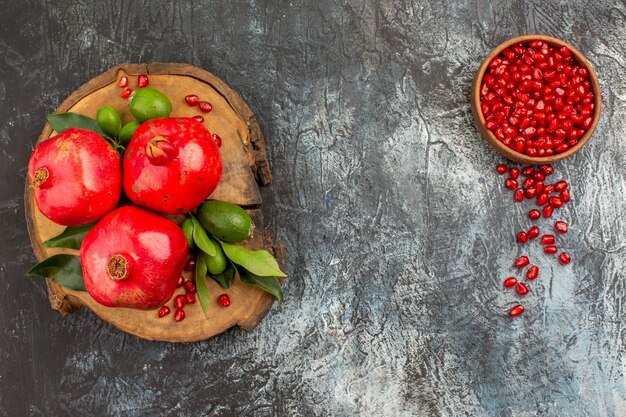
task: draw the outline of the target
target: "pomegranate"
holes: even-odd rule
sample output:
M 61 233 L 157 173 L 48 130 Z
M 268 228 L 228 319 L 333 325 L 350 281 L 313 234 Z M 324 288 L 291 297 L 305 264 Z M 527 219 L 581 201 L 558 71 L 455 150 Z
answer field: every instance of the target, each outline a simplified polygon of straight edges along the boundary
M 222 173 L 222 163 L 219 150 L 207 129 L 192 118 L 168 118 L 147 120 L 136 130 L 126 151 L 123 164 L 124 170 L 124 189 L 127 195 L 135 204 L 160 212 L 170 214 L 183 213 L 194 209 L 202 203 L 216 188 Z
M 120 198 L 122 186 L 122 176 L 120 156 L 109 143 L 93 131 L 72 128 L 37 145 L 31 156 L 28 167 L 28 176 L 38 208 L 46 217 L 56 223 L 67 226 L 74 226 L 96 221 L 115 208 Z
M 171 298 L 176 288 L 187 258 L 187 241 L 183 232 L 175 223 L 164 217 L 133 206 L 125 206 L 115 210 L 107 215 L 88 232 L 81 246 L 80 257 L 86 289 L 97 302 L 110 307 L 125 307 L 141 309 L 153 309 L 163 305 Z

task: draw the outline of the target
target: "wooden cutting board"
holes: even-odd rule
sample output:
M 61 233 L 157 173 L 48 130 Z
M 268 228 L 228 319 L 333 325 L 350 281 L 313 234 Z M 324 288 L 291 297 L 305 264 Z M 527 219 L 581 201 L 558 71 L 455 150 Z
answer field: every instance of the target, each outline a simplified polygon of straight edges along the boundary
M 264 227 L 259 186 L 270 184 L 271 178 L 264 137 L 253 113 L 235 92 L 217 77 L 207 71 L 185 64 L 153 63 L 149 64 L 123 64 L 112 68 L 89 81 L 71 94 L 57 109 L 57 113 L 71 111 L 95 118 L 97 110 L 107 104 L 117 109 L 124 123 L 133 120 L 128 108 L 128 101 L 120 97 L 122 89 L 116 84 L 120 77 L 127 74 L 132 90 L 137 89 L 137 74 L 148 74 L 150 87 L 158 89 L 170 98 L 173 107 L 171 115 L 187 117 L 202 115 L 205 119 L 205 125 L 211 133 L 217 133 L 222 139 L 221 153 L 224 167 L 223 175 L 218 187 L 211 197 L 245 206 L 256 224 L 255 235 L 244 244 L 251 249 L 267 249 L 277 257 L 280 264 L 284 267 L 284 251 L 281 245 L 274 244 L 271 234 Z M 158 319 L 156 310 L 146 311 L 102 306 L 93 300 L 87 292 L 69 290 L 47 279 L 49 299 L 52 308 L 65 315 L 81 307 L 88 307 L 101 318 L 123 331 L 146 339 L 175 342 L 189 342 L 203 340 L 220 333 L 237 324 L 247 330 L 254 329 L 272 305 L 273 297 L 256 287 L 243 285 L 236 276 L 230 289 L 224 290 L 211 279 L 207 279 L 210 295 L 209 307 L 205 318 L 199 302 L 185 306 L 186 319 L 176 323 L 171 315 Z M 25 208 L 27 225 L 32 246 L 38 261 L 57 253 L 78 253 L 78 251 L 43 248 L 41 243 L 61 233 L 65 227 L 54 223 L 43 216 L 36 206 L 32 191 L 27 182 L 25 190 Z M 183 99 L 187 94 L 196 94 L 213 105 L 211 113 L 201 113 L 198 107 L 189 107 Z M 228 293 L 231 299 L 231 307 L 223 308 L 215 301 L 221 293 Z M 47 123 L 39 138 L 38 143 L 56 134 Z M 185 272 L 187 279 L 193 279 L 193 273 Z M 184 293 L 183 289 L 178 289 L 175 294 Z

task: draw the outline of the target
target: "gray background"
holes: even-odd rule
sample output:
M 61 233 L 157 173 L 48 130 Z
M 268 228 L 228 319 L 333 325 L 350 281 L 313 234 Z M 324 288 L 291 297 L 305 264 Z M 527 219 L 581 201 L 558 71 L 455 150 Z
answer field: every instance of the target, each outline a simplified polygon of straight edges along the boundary
M 2 239 L 0 246 L 0 416 L 253 416 L 600 415 L 625 415 L 625 236 L 626 4 L 608 1 L 338 1 L 117 1 L 113 2 L 24 0 L 2 3 L 0 15 L 0 203 Z M 123 62 L 171 61 L 191 63 L 215 73 L 238 91 L 256 114 L 267 137 L 275 181 L 264 193 L 268 224 L 286 244 L 289 274 L 284 305 L 275 305 L 257 330 L 249 333 L 236 328 L 206 342 L 183 345 L 147 342 L 117 331 L 86 310 L 65 318 L 49 309 L 43 281 L 23 275 L 34 261 L 25 228 L 22 195 L 28 157 L 46 117 L 72 90 L 110 66 Z M 541 253 L 538 243 L 524 249 L 514 242 L 515 232 L 530 226 L 525 214 L 530 204 L 515 205 L 493 167 L 504 160 L 484 143 L 473 126 L 468 99 L 472 76 L 489 49 L 512 36 L 531 33 L 551 34 L 574 44 L 590 59 L 600 78 L 605 107 L 595 135 L 579 154 L 555 166 L 557 176 L 571 182 L 573 201 L 555 216 L 571 222 L 571 231 L 556 242 L 574 257 L 566 268 Z M 500 287 L 502 280 L 513 272 L 511 261 L 525 252 L 543 268 L 525 301 L 527 313 L 513 321 L 505 314 L 518 297 Z

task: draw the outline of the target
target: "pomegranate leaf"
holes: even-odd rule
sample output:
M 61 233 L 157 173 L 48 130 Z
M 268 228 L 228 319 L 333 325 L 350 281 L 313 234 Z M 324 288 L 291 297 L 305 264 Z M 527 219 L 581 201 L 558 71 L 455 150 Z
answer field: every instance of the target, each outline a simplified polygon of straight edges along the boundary
M 235 269 L 231 262 L 228 262 L 225 270 L 220 274 L 212 275 L 214 274 L 209 274 L 210 277 L 219 284 L 225 289 L 227 289 L 230 287 L 235 271 Z
M 79 256 L 64 254 L 58 254 L 50 257 L 39 263 L 30 269 L 26 274 L 30 276 L 43 276 L 71 290 L 85 291 L 86 290 L 83 278 L 82 270 Z
M 95 132 L 105 138 L 109 138 L 100 128 L 96 120 L 90 118 L 77 113 L 69 112 L 65 112 L 67 113 L 51 114 L 47 116 L 48 121 L 52 127 L 58 134 L 70 128 L 80 128 L 90 130 Z
M 282 303 L 283 299 L 283 294 L 281 286 L 279 281 L 277 277 L 271 276 L 258 276 L 245 269 L 241 267 L 237 269 L 239 274 L 240 280 L 244 284 L 249 285 L 253 285 L 258 287 L 269 293 L 276 298 L 279 303 Z
M 195 276 L 196 293 L 202 308 L 203 312 L 206 316 L 209 300 L 209 291 L 206 283 L 207 267 L 206 262 L 207 254 L 201 252 L 198 256 L 196 263 Z
M 87 233 L 96 223 L 91 223 L 80 226 L 68 226 L 61 234 L 42 243 L 42 246 L 46 247 L 61 248 L 65 248 L 79 250 L 82 243 Z
M 190 215 L 193 225 L 193 240 L 197 247 L 201 249 L 205 253 L 211 256 L 216 256 L 217 252 L 215 245 L 209 238 L 206 231 L 198 220 L 192 215 Z
M 257 250 L 255 251 L 246 249 L 239 245 L 220 241 L 222 247 L 226 255 L 233 263 L 241 266 L 257 276 L 263 276 L 286 277 L 287 275 L 283 272 L 281 270 L 275 258 L 270 253 L 265 250 Z

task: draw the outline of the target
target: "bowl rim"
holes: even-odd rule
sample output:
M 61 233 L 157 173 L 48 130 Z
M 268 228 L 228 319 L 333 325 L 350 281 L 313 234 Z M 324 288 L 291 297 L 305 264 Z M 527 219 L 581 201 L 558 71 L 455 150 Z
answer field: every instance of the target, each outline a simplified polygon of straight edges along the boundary
M 471 103 L 471 108 L 476 126 L 485 140 L 502 155 L 516 162 L 535 165 L 542 164 L 550 164 L 571 156 L 584 146 L 596 129 L 600 117 L 602 100 L 599 82 L 596 74 L 586 57 L 577 49 L 568 43 L 559 39 L 545 35 L 534 34 L 514 37 L 500 44 L 485 57 L 476 73 L 472 84 Z M 576 145 L 564 152 L 545 157 L 532 157 L 518 152 L 508 147 L 498 140 L 494 134 L 485 127 L 485 120 L 480 105 L 480 86 L 489 63 L 505 49 L 514 44 L 528 42 L 534 40 L 541 40 L 557 46 L 565 46 L 572 52 L 577 62 L 588 70 L 592 90 L 594 94 L 594 106 L 593 123 Z

